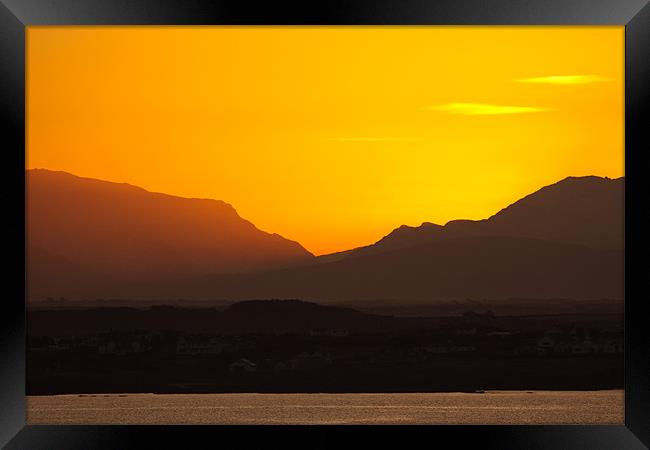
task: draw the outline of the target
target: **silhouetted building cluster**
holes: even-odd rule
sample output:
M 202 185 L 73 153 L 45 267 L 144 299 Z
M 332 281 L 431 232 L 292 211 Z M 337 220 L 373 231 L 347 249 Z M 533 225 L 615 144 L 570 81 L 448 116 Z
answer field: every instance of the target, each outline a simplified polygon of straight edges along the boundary
M 500 317 L 489 313 L 468 312 L 462 316 L 424 319 L 401 319 L 384 330 L 356 328 L 352 322 L 338 327 L 304 327 L 303 331 L 219 333 L 157 329 L 111 329 L 75 336 L 66 335 L 56 336 L 30 335 L 28 339 L 28 391 L 42 393 L 74 392 L 82 386 L 88 391 L 110 392 L 135 391 L 187 392 L 203 389 L 225 392 L 250 389 L 254 391 L 304 389 L 319 392 L 325 389 L 359 390 L 370 389 L 462 389 L 472 387 L 474 382 L 482 389 L 485 383 L 500 388 L 529 387 L 526 383 L 549 388 L 615 387 L 622 372 L 623 337 L 620 316 L 565 316 Z M 515 377 L 513 370 L 523 371 Z

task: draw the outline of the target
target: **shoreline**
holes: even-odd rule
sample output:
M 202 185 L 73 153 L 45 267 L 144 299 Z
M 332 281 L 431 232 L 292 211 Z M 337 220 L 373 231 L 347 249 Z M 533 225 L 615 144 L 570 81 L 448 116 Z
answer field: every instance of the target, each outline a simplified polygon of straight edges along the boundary
M 595 389 L 591 388 L 579 389 L 507 389 L 464 391 L 456 390 L 442 391 L 384 392 L 374 392 L 370 391 L 362 392 L 349 392 L 345 391 L 337 392 L 262 392 L 258 391 L 244 392 L 118 392 L 76 393 L 54 394 L 27 394 L 25 398 L 37 397 L 120 397 L 144 395 L 163 396 L 183 395 L 187 396 L 202 395 L 260 395 L 264 396 L 285 395 L 294 395 L 298 396 L 307 395 L 416 395 L 439 394 L 488 394 L 511 393 L 566 393 L 575 392 L 579 393 L 588 392 L 624 392 L 624 388 L 609 388 Z

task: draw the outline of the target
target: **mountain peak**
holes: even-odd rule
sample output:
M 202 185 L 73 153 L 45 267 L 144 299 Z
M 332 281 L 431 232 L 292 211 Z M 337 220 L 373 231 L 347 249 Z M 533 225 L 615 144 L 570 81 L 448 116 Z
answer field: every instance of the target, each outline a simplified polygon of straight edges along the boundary
M 606 176 L 604 177 L 593 175 L 588 175 L 586 176 L 568 176 L 556 183 L 555 184 L 566 182 L 578 182 L 582 181 L 589 182 L 595 182 L 620 181 L 624 180 L 624 176 L 616 178 L 611 178 Z
M 216 199 L 193 197 L 185 197 L 152 191 L 143 188 L 129 183 L 108 181 L 89 177 L 83 177 L 64 171 L 59 171 L 40 168 L 26 169 L 27 180 L 29 185 L 29 179 L 33 177 L 40 179 L 47 179 L 54 183 L 70 183 L 76 186 L 82 183 L 88 187 L 92 186 L 96 188 L 103 187 L 109 189 L 122 189 L 126 191 L 136 192 L 140 194 L 150 194 L 165 197 L 172 199 L 180 199 L 198 202 L 205 202 L 217 204 L 237 214 L 235 208 L 230 204 L 224 201 Z
M 570 176 L 550 185 L 541 188 L 506 207 L 487 219 L 477 220 L 458 219 L 449 221 L 443 227 L 426 221 L 417 227 L 402 225 L 372 245 L 355 250 L 344 255 L 346 258 L 378 253 L 452 238 L 479 236 L 506 236 L 532 238 L 564 243 L 584 245 L 601 248 L 623 248 L 623 199 L 624 177 L 613 179 L 591 175 L 589 176 Z

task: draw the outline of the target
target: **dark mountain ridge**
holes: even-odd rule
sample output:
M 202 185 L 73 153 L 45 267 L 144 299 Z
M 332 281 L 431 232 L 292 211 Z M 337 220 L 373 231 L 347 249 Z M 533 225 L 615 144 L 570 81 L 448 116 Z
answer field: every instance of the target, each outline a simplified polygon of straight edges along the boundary
M 605 249 L 623 249 L 624 236 L 624 177 L 613 179 L 590 176 L 584 177 L 568 177 L 554 184 L 544 187 L 501 210 L 489 218 L 481 220 L 451 220 L 443 226 L 426 222 L 417 227 L 402 225 L 374 244 L 343 252 L 318 257 L 318 261 L 331 262 L 344 258 L 373 254 L 405 247 L 454 238 L 484 236 L 506 236 L 538 239 Z
M 28 298 L 47 296 L 73 296 L 82 292 L 100 292 L 112 286 L 133 282 L 153 281 L 178 277 L 188 277 L 206 273 L 230 273 L 252 271 L 289 266 L 313 260 L 314 256 L 296 242 L 259 230 L 250 222 L 241 218 L 232 206 L 222 201 L 180 197 L 150 192 L 138 187 L 79 177 L 63 172 L 34 169 L 26 172 Z
M 360 301 L 392 298 L 397 300 L 424 303 L 458 299 L 555 298 L 594 299 L 606 298 L 621 299 L 623 292 L 623 252 L 618 250 L 598 249 L 525 238 L 493 237 L 473 237 L 446 240 L 325 263 L 258 273 L 199 277 L 150 285 L 131 286 L 113 294 L 114 297 L 147 299 L 166 298 L 243 300 L 255 298 L 294 298 L 332 303 L 347 301 Z
M 443 226 L 427 223 L 417 227 L 400 227 L 374 245 L 315 259 L 297 244 L 260 231 L 247 221 L 244 225 L 232 207 L 219 201 L 214 208 L 227 211 L 217 220 L 203 217 L 208 224 L 177 224 L 163 242 L 164 253 L 149 236 L 127 239 L 129 252 L 113 254 L 101 247 L 77 245 L 75 254 L 64 254 L 69 269 L 91 280 L 96 268 L 79 257 L 96 258 L 98 254 L 114 256 L 112 261 L 133 277 L 102 285 L 84 282 L 74 283 L 74 275 L 66 277 L 57 272 L 57 281 L 86 290 L 78 294 L 70 288 L 76 298 L 125 298 L 137 300 L 176 299 L 197 300 L 301 299 L 331 303 L 382 299 L 426 303 L 459 299 L 556 298 L 585 299 L 623 299 L 623 210 L 624 178 L 569 177 L 523 198 L 487 219 L 476 221 L 464 220 L 452 221 Z M 62 242 L 80 242 L 78 234 L 84 232 L 74 220 L 61 220 L 60 206 L 64 198 L 31 210 L 43 225 L 43 210 L 51 211 L 51 221 L 67 241 L 60 239 L 46 249 L 52 259 L 59 249 L 66 249 Z M 251 258 L 248 245 L 234 245 L 242 234 L 248 236 L 255 235 L 254 242 L 264 242 L 264 258 Z M 209 246 L 212 258 L 231 257 L 229 271 L 210 259 L 192 258 L 187 255 L 200 254 L 211 239 L 220 244 Z M 142 255 L 147 255 L 151 266 L 135 267 L 145 271 L 162 265 L 170 270 L 156 272 L 157 278 L 148 278 L 132 268 Z M 145 229 L 153 231 L 161 221 L 176 222 L 149 206 L 144 215 L 152 220 Z M 35 248 L 50 241 L 38 237 L 51 236 L 50 227 L 41 226 L 35 235 L 30 227 L 29 242 Z M 104 215 L 112 216 L 126 209 L 120 202 L 102 206 Z M 86 239 L 96 238 L 98 226 L 88 227 Z M 200 237 L 178 233 L 187 229 L 200 230 Z M 215 234 L 214 229 L 230 221 L 236 225 L 220 227 L 225 231 Z M 186 208 L 195 208 L 185 199 L 177 199 Z M 35 286 L 44 292 L 49 288 L 36 281 Z M 252 269 L 250 260 L 260 263 Z M 241 264 L 246 254 L 248 265 Z M 117 247 L 125 251 L 123 241 Z M 212 201 L 197 201 L 202 205 Z

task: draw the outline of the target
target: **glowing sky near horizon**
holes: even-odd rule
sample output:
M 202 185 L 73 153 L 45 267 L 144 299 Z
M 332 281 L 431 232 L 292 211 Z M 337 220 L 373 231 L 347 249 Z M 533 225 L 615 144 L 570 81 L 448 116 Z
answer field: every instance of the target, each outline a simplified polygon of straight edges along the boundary
M 261 229 L 295 240 L 317 255 L 373 243 L 401 224 L 484 218 L 533 191 L 568 176 L 594 175 L 616 177 L 624 175 L 623 27 L 106 27 L 29 27 L 27 33 L 27 167 L 69 171 L 77 175 L 134 184 L 156 192 L 224 200 Z

